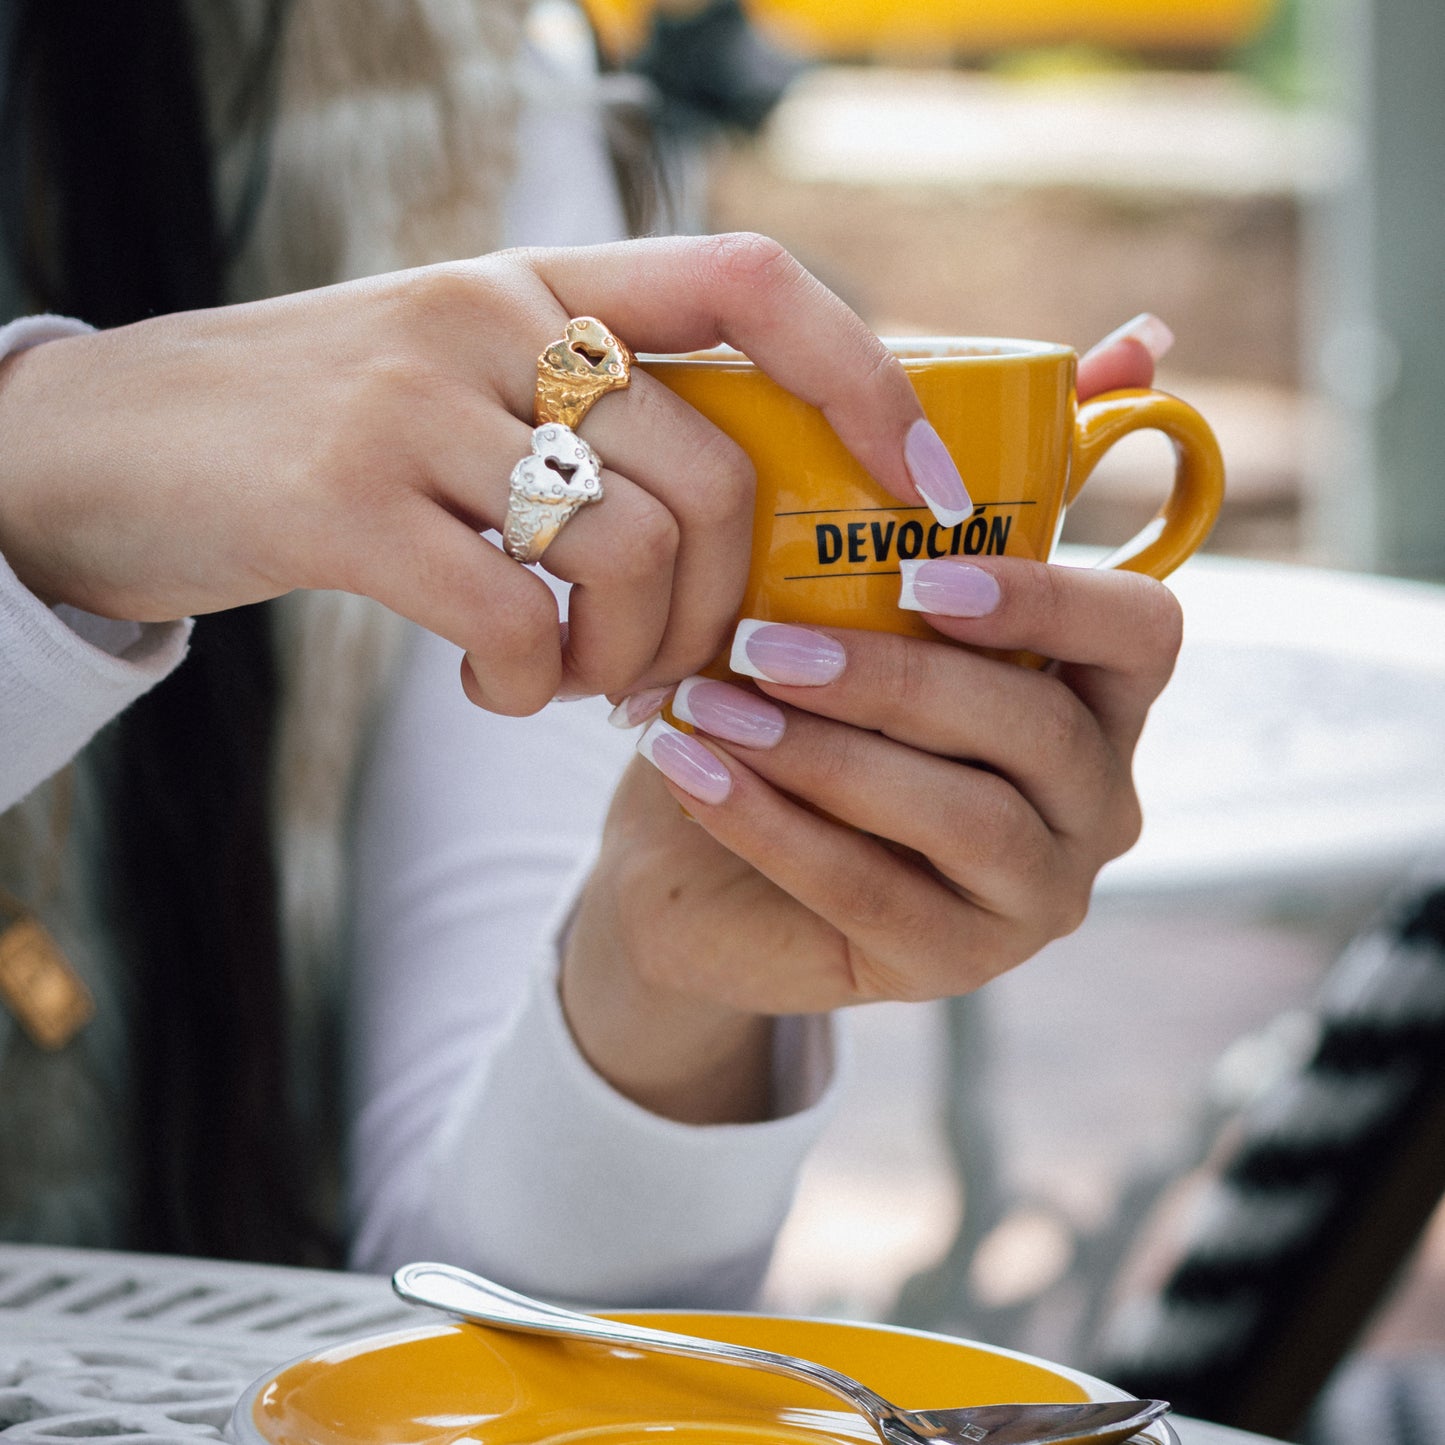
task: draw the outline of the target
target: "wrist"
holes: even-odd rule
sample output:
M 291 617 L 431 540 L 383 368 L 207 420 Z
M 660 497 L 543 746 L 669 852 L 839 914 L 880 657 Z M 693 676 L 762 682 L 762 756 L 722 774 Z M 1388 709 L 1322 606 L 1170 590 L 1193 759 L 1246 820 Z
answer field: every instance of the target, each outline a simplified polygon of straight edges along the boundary
M 25 489 L 21 475 L 28 453 L 26 429 L 17 419 L 25 415 L 25 403 L 16 382 L 32 358 L 25 355 L 44 343 L 89 333 L 93 328 L 83 322 L 70 318 L 46 314 L 19 318 L 0 326 L 0 454 L 7 462 L 0 474 L 0 551 L 23 586 L 47 606 L 66 600 L 46 577 L 42 548 L 27 544 L 26 538 L 38 531 L 25 509 Z
M 562 1011 L 577 1048 L 596 1073 L 621 1094 L 652 1113 L 687 1124 L 753 1123 L 772 1117 L 773 1020 L 690 994 L 656 978 L 668 972 L 667 961 L 637 958 L 630 950 L 602 885 L 595 879 L 585 892 L 563 948 L 560 990 Z

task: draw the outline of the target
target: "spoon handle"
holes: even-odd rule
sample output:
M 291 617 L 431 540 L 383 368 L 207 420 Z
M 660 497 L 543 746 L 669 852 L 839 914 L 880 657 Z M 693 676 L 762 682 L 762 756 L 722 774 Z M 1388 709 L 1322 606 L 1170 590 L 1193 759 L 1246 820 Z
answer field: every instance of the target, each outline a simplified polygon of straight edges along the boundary
M 894 1407 L 857 1381 L 816 1362 L 764 1350 L 665 1331 L 576 1312 L 524 1296 L 460 1268 L 445 1264 L 424 1262 L 405 1265 L 393 1275 L 393 1288 L 402 1299 L 510 1330 L 580 1339 L 761 1369 L 807 1382 L 845 1399 L 878 1428 L 881 1420 L 894 1414 Z

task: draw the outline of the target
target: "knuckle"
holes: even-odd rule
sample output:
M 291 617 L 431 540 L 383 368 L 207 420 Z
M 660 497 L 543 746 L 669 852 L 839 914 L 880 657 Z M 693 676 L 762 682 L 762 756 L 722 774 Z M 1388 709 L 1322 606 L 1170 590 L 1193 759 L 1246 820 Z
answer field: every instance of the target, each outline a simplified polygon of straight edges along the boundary
M 1030 568 L 1030 574 L 1037 588 L 1036 599 L 1036 611 L 1043 616 L 1062 616 L 1068 611 L 1069 599 L 1066 587 L 1066 579 L 1061 570 L 1052 566 Z
M 917 981 L 911 978 L 907 968 L 901 967 L 879 953 L 859 945 L 848 935 L 845 962 L 848 991 L 854 1001 L 860 1003 L 886 1001 L 921 1001 L 912 996 L 918 989 Z
M 1159 580 L 1139 574 L 1133 574 L 1133 622 L 1141 651 L 1154 658 L 1166 675 L 1172 668 L 1183 641 L 1183 613 L 1181 605 L 1172 591 Z
M 756 232 L 733 232 L 707 238 L 704 244 L 705 263 L 719 283 L 752 291 L 771 289 L 787 282 L 803 271 L 802 267 L 778 241 Z
M 640 499 L 633 516 L 629 518 L 625 542 L 616 549 L 611 560 L 614 573 L 621 581 L 643 581 L 669 575 L 674 565 L 680 540 L 679 524 L 665 506 L 649 497 Z
M 484 710 L 500 716 L 515 717 L 531 716 L 541 711 L 551 699 L 553 692 L 510 679 L 499 678 L 483 661 L 472 665 L 471 670 L 475 686 L 463 688 L 470 700 Z
M 937 821 L 937 841 L 929 850 L 931 857 L 952 862 L 947 871 L 954 876 L 968 875 L 980 870 L 1006 881 L 1007 892 L 1040 900 L 1041 910 L 1048 912 L 1059 869 L 1058 842 L 1037 814 L 1008 781 L 984 772 L 973 785 L 943 798 Z
M 510 674 L 522 671 L 550 650 L 560 655 L 560 639 L 555 612 L 547 600 L 535 597 L 529 588 L 522 596 L 494 604 L 489 624 L 486 662 Z
M 885 730 L 890 723 L 917 717 L 927 708 L 936 706 L 936 674 L 934 665 L 938 655 L 930 644 L 888 634 L 877 634 L 850 650 L 854 655 L 861 650 L 867 660 L 864 686 L 867 694 L 877 699 L 882 709 Z M 849 671 L 857 675 L 851 655 Z
M 481 290 L 475 273 L 456 266 L 429 266 L 410 274 L 405 294 L 407 313 L 413 325 L 423 325 L 429 330 L 434 325 L 456 327 L 458 318 L 472 315 L 477 309 Z
M 1067 685 L 1052 677 L 1041 679 L 1049 684 L 1033 702 L 1029 720 L 1038 731 L 1040 744 L 1052 757 L 1065 758 L 1076 764 L 1093 751 L 1098 735 L 1097 723 L 1080 698 Z
M 1031 879 L 1035 871 L 1029 850 L 1038 830 L 1027 826 L 1027 810 L 1013 785 L 994 773 L 971 769 L 968 785 L 952 790 L 941 799 L 940 816 L 943 845 L 956 853 L 962 849 L 971 864 L 986 865 L 992 860 L 1007 859 L 1011 871 L 1018 871 L 1027 861 Z
M 867 766 L 867 758 L 863 755 L 864 739 L 852 729 L 833 729 L 828 731 L 824 744 L 810 748 L 805 759 L 810 788 L 824 803 L 838 797 L 846 797 L 856 784 L 861 769 Z M 800 724 L 806 727 L 806 719 L 799 719 Z
M 898 357 L 871 333 L 864 330 L 859 342 L 861 352 L 858 390 L 864 394 L 876 392 L 886 394 L 893 393 L 906 398 L 913 397 L 912 386 Z
M 1035 822 L 1032 826 L 1022 817 L 1023 809 L 1016 809 L 1009 820 L 1009 835 L 1005 844 L 1014 865 L 1014 871 L 1028 894 L 1048 896 L 1054 893 L 1059 869 L 1058 845 L 1048 830 Z
M 864 867 L 852 867 L 836 878 L 839 921 L 845 934 L 851 938 L 860 933 L 875 933 L 889 929 L 897 920 L 899 905 L 895 892 L 885 880 L 885 871 Z
M 520 272 L 536 277 L 546 254 L 543 248 L 523 245 L 517 245 L 490 252 L 481 259 L 481 264 L 489 270 L 502 274 Z
M 750 521 L 750 503 L 755 484 L 755 471 L 752 463 L 741 447 L 723 432 L 711 428 L 700 441 L 695 456 L 695 473 L 703 482 L 688 493 L 688 506 L 692 517 L 701 525 L 711 530 L 740 520 Z
M 1118 857 L 1132 849 L 1141 837 L 1143 829 L 1143 812 L 1141 803 L 1134 788 L 1130 786 L 1122 790 L 1113 807 L 1108 821 L 1100 831 L 1100 840 L 1105 861 Z
M 1055 886 L 1051 893 L 1052 906 L 1049 912 L 1047 942 L 1067 936 L 1077 930 L 1083 923 L 1089 911 L 1092 889 L 1092 878 L 1064 882 Z
M 463 690 L 469 701 L 480 708 L 497 715 L 519 717 L 532 715 L 541 710 L 555 692 L 555 684 L 535 672 L 519 676 L 496 666 L 494 658 L 468 653 L 463 660 L 461 675 Z

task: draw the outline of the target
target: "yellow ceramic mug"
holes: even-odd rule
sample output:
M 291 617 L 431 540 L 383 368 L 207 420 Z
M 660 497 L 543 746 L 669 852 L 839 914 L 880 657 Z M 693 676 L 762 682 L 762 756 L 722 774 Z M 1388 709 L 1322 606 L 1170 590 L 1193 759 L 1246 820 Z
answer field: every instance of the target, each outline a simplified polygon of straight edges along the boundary
M 1201 545 L 1215 521 L 1223 497 L 1223 464 L 1214 435 L 1197 411 L 1172 395 L 1152 390 L 1118 390 L 1078 404 L 1075 389 L 1077 354 L 1066 346 L 1033 341 L 949 338 L 892 341 L 931 421 L 957 465 L 975 506 L 972 515 L 951 529 L 936 523 L 926 507 L 904 505 L 881 488 L 845 449 L 819 411 L 793 396 L 737 354 L 642 358 L 645 368 L 739 443 L 756 467 L 757 485 L 751 567 L 740 617 L 940 637 L 918 613 L 899 608 L 900 559 L 1000 554 L 1047 560 L 1056 544 L 1065 512 L 1107 449 L 1129 432 L 1154 428 L 1174 441 L 1177 460 L 1172 490 L 1155 520 L 1102 563 L 1164 577 Z M 722 677 L 727 669 L 722 659 L 706 671 Z

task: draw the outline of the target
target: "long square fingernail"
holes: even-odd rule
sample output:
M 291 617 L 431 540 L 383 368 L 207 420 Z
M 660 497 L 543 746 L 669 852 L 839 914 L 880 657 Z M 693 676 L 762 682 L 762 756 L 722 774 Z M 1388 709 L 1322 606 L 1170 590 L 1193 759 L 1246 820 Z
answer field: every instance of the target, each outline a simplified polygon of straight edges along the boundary
M 782 738 L 785 728 L 785 715 L 780 707 L 753 691 L 714 679 L 693 676 L 679 684 L 672 701 L 672 712 L 678 718 L 715 737 L 747 747 L 762 749 L 774 747 Z
M 969 518 L 973 509 L 970 497 L 961 475 L 940 436 L 930 423 L 921 418 L 912 424 L 905 437 L 904 458 L 910 478 L 940 525 L 952 527 Z
M 973 564 L 951 559 L 900 560 L 901 586 L 899 606 L 904 609 L 955 617 L 978 617 L 994 612 L 1001 596 L 999 584 L 991 573 Z
M 700 802 L 716 805 L 723 802 L 731 792 L 732 776 L 716 755 L 695 738 L 687 735 L 658 718 L 652 722 L 638 740 L 637 751 L 678 787 Z
M 846 654 L 840 642 L 826 634 L 799 626 L 744 618 L 735 631 L 729 666 L 735 673 L 786 685 L 817 686 L 831 682 L 842 673 L 846 665 Z
M 1173 332 L 1165 322 L 1157 316 L 1146 312 L 1135 316 L 1090 348 L 1086 355 L 1091 356 L 1122 340 L 1130 338 L 1138 340 L 1157 363 L 1173 348 L 1175 340 Z

